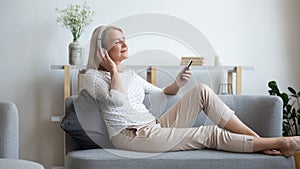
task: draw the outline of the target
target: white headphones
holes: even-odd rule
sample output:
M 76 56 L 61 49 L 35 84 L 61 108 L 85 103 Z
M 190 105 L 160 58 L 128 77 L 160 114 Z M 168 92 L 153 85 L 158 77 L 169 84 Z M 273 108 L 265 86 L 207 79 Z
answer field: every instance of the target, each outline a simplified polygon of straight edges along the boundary
M 101 41 L 101 39 L 102 41 L 101 36 L 103 32 L 107 27 L 105 25 L 99 32 L 97 36 L 97 46 L 100 51 L 104 57 L 106 55 L 107 51 L 106 49 L 102 47 Z

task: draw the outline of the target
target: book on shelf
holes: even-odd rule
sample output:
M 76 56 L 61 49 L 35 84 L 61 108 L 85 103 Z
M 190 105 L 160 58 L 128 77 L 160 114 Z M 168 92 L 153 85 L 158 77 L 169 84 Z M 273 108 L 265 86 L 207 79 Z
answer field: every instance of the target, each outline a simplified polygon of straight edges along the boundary
M 200 66 L 205 64 L 205 62 L 204 57 L 190 56 L 184 56 L 186 57 L 181 57 L 181 60 L 180 65 L 186 65 L 191 61 L 189 60 L 193 60 L 192 65 L 196 65 Z

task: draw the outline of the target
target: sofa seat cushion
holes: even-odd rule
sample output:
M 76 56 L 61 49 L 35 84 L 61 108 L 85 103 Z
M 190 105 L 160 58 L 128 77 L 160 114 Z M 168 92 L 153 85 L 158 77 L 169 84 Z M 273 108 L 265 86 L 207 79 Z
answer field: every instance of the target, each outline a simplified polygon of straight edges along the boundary
M 294 162 L 293 158 L 286 158 L 282 156 L 272 156 L 256 153 L 252 154 L 238 153 L 232 153 L 207 149 L 202 150 L 180 151 L 176 152 L 154 153 L 146 153 L 112 149 L 93 149 L 89 150 L 83 150 L 68 152 L 65 167 L 65 169 L 99 168 L 100 165 L 102 169 L 119 169 L 121 165 L 122 168 L 139 169 L 154 169 L 152 168 L 171 169 L 177 168 L 184 169 L 193 169 L 197 168 L 202 169 L 211 169 L 215 168 L 230 169 L 280 169 L 292 169 L 294 166 Z

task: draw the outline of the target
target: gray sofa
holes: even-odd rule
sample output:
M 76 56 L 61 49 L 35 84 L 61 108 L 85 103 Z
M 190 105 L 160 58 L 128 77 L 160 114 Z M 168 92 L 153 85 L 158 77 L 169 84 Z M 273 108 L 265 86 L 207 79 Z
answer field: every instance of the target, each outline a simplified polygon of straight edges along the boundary
M 19 127 L 18 112 L 17 108 L 14 103 L 8 102 L 0 102 L 0 158 L 7 158 L 18 159 L 19 157 Z
M 23 160 L 19 159 L 19 119 L 18 112 L 17 108 L 15 104 L 11 102 L 6 102 L 0 101 L 0 169 L 44 169 L 44 167 L 40 164 L 36 162 L 25 160 Z
M 80 150 L 71 137 L 67 133 L 66 144 L 66 150 L 65 169 L 147 169 L 172 169 L 176 168 L 181 169 L 253 169 L 290 169 L 294 168 L 294 159 L 281 156 L 270 156 L 259 153 L 248 154 L 244 153 L 234 153 L 207 149 L 201 150 L 182 151 L 159 153 L 150 153 L 136 152 L 113 149 L 96 149 Z M 229 107 L 235 111 L 238 117 L 260 135 L 266 137 L 270 137 L 281 136 L 282 132 L 282 102 L 279 97 L 271 96 L 229 95 L 227 96 L 220 96 Z M 176 102 L 179 96 L 168 96 L 162 107 L 159 96 L 151 96 L 147 95 L 144 102 L 147 107 L 151 109 L 159 110 L 157 116 L 166 109 Z M 196 120 L 194 126 L 207 125 L 213 123 L 201 112 Z M 74 97 L 70 97 L 66 99 L 66 113 L 73 103 Z

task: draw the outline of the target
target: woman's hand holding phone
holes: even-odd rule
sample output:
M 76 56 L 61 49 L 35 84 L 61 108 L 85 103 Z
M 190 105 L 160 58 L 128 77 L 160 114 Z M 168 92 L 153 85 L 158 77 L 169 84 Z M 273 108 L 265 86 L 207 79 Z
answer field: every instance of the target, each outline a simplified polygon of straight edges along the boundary
M 188 65 L 183 68 L 179 73 L 176 78 L 176 82 L 179 87 L 181 87 L 185 85 L 189 80 L 192 74 L 192 69 L 191 71 L 190 67 L 192 63 L 192 60 L 191 60 Z

